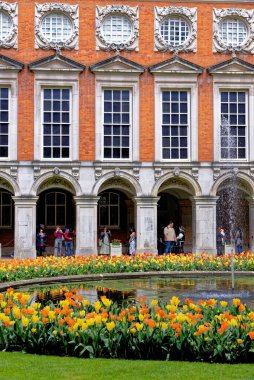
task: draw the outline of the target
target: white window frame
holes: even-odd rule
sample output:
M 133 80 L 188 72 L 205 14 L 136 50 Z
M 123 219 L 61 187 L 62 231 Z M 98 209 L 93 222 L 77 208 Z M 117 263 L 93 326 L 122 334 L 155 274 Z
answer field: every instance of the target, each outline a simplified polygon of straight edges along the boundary
M 12 26 L 11 24 L 10 30 L 7 36 L 6 36 L 0 40 L 0 47 L 8 49 L 13 48 L 17 49 L 18 47 L 18 4 L 16 1 L 15 3 L 3 2 L 1 0 L 0 5 L 0 12 L 4 13 L 9 17 L 11 21 Z
M 190 162 L 198 160 L 198 88 L 196 75 L 193 79 L 193 83 L 190 82 L 192 78 L 188 78 L 183 76 L 175 76 L 173 77 L 168 75 L 156 76 L 155 74 L 155 161 L 162 162 Z M 188 145 L 188 159 L 163 159 L 162 156 L 162 91 L 166 91 L 187 91 L 189 100 L 188 104 L 189 106 L 189 122 Z
M 53 3 L 49 2 L 51 3 L 35 4 L 35 50 L 40 48 L 45 49 L 73 49 L 78 50 L 79 34 L 79 5 L 71 5 L 64 3 Z M 62 14 L 69 18 L 72 23 L 72 32 L 68 39 L 64 41 L 60 41 L 56 42 L 47 39 L 42 30 L 41 25 L 43 18 L 50 14 Z
M 182 7 L 172 6 L 166 7 L 162 7 L 154 6 L 154 51 L 165 51 L 176 52 L 180 51 L 191 52 L 197 52 L 197 8 Z M 189 32 L 188 36 L 185 41 L 181 44 L 175 46 L 175 45 L 169 43 L 162 37 L 161 32 L 161 24 L 166 20 L 175 17 L 179 17 L 185 20 L 189 27 Z
M 213 94 L 214 100 L 214 161 L 225 162 L 246 162 L 254 160 L 254 151 L 249 147 L 253 146 L 254 140 L 254 112 L 253 108 L 254 104 L 252 105 L 254 97 L 254 82 L 250 84 L 250 78 L 245 78 L 241 77 L 241 83 L 231 82 L 229 78 L 224 78 L 224 81 L 214 83 L 214 90 Z M 220 127 L 221 129 L 221 101 L 220 94 L 224 91 L 229 91 L 235 92 L 242 91 L 247 93 L 246 110 L 247 127 L 246 134 L 246 158 L 243 159 L 239 158 L 231 158 L 225 159 L 221 158 Z
M 17 73 L 8 73 L 8 77 L 4 78 L 5 77 L 4 72 L 0 76 L 0 87 L 7 88 L 9 89 L 9 129 L 8 138 L 9 142 L 8 147 L 8 157 L 0 157 L 0 162 L 8 160 L 9 161 L 13 160 L 17 160 L 17 135 L 18 113 L 18 77 Z
M 79 156 L 79 86 L 77 76 L 76 74 L 69 73 L 68 75 L 51 72 L 43 72 L 39 73 L 36 73 L 35 84 L 35 93 L 34 116 L 35 123 L 34 130 L 34 159 L 49 162 L 49 161 L 53 162 L 62 161 L 66 162 L 74 160 L 78 160 Z M 69 158 L 44 158 L 43 155 L 43 116 L 43 108 L 42 103 L 43 99 L 43 88 L 66 88 L 70 89 L 72 101 L 70 105 L 70 113 L 71 117 L 70 124 L 70 154 Z
M 62 87 L 56 86 L 52 87 L 46 86 L 41 88 L 42 93 L 41 96 L 41 126 L 42 132 L 41 136 L 42 154 L 43 159 L 48 160 L 69 160 L 71 156 L 72 150 L 72 143 L 71 145 L 72 137 L 72 123 L 71 125 L 72 117 L 72 88 L 65 86 L 67 87 Z M 43 123 L 44 115 L 44 101 L 43 92 L 46 88 L 51 90 L 58 89 L 64 89 L 69 90 L 70 97 L 69 100 L 70 104 L 70 108 L 69 113 L 70 119 L 69 126 L 70 124 L 69 135 L 69 156 L 68 158 L 64 158 L 60 157 L 56 158 L 50 157 L 52 158 L 44 158 L 43 156 L 44 142 L 44 136 L 43 127 L 44 121 Z M 47 124 L 54 124 L 52 123 L 44 123 Z M 61 149 L 64 146 L 60 145 Z M 60 124 L 62 123 L 57 123 Z
M 213 52 L 219 52 L 224 53 L 230 51 L 235 51 L 249 53 L 254 53 L 254 42 L 253 38 L 254 18 L 254 14 L 253 9 L 233 8 L 213 8 Z M 221 39 L 220 32 L 220 27 L 222 22 L 227 19 L 238 19 L 245 23 L 247 30 L 247 36 L 245 40 L 241 44 L 237 45 L 228 44 Z
M 97 73 L 96 77 L 96 102 L 95 106 L 96 122 L 96 126 L 95 130 L 96 134 L 96 155 L 95 159 L 104 162 L 124 162 L 139 161 L 139 76 L 135 77 L 130 75 L 115 75 L 111 73 L 109 81 L 109 76 L 106 74 L 101 75 Z M 130 134 L 130 157 L 127 159 L 119 159 L 111 158 L 113 159 L 104 158 L 104 143 L 103 139 L 104 135 L 103 128 L 104 120 L 103 122 L 104 111 L 104 98 L 103 93 L 104 89 L 115 89 L 130 90 L 132 94 L 131 115 L 132 116 Z
M 132 7 L 125 5 L 114 5 L 100 6 L 96 5 L 96 23 L 95 27 L 96 43 L 96 50 L 100 50 L 100 49 L 108 51 L 109 50 L 132 50 L 139 51 L 139 10 L 138 6 Z M 115 15 L 125 16 L 130 21 L 132 28 L 132 32 L 130 37 L 125 41 L 121 43 L 117 43 L 108 41 L 105 37 L 103 33 L 103 23 L 106 17 Z

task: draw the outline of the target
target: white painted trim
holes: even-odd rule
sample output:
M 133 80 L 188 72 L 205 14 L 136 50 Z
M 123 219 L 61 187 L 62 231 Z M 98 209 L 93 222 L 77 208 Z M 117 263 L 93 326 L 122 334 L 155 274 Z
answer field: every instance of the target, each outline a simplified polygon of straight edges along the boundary
M 214 91 L 213 89 L 214 104 L 214 160 L 222 162 L 246 162 L 254 160 L 254 152 L 251 148 L 254 143 L 254 78 L 251 76 L 242 76 L 231 78 L 214 75 Z M 246 149 L 246 159 L 234 159 L 236 160 L 228 159 L 221 159 L 220 152 L 220 92 L 223 90 L 228 90 L 245 91 L 248 93 L 247 106 L 247 125 L 246 142 L 247 140 Z
M 41 160 L 46 162 L 59 161 L 71 161 L 79 159 L 79 89 L 78 74 L 71 73 L 71 75 L 66 73 L 62 74 L 52 73 L 36 73 L 35 75 L 34 94 L 35 92 L 34 99 L 34 160 Z M 43 147 L 42 140 L 43 136 L 42 129 L 42 89 L 46 87 L 54 88 L 58 87 L 63 88 L 69 88 L 71 91 L 71 108 L 70 113 L 71 117 L 70 128 L 71 128 L 70 135 L 70 156 L 68 159 L 58 158 L 54 160 L 53 158 L 47 159 L 43 158 Z
M 172 77 L 171 75 L 155 75 L 155 161 L 162 162 L 190 162 L 198 160 L 198 86 L 196 74 L 194 77 L 186 76 L 176 76 Z M 179 160 L 173 159 L 170 160 L 162 159 L 162 145 L 161 126 L 162 122 L 161 101 L 161 94 L 162 90 L 186 90 L 190 92 L 189 100 L 190 98 L 189 105 L 190 129 L 188 147 L 189 145 L 189 155 L 188 159 L 184 160 L 180 159 Z
M 126 162 L 135 161 L 139 161 L 139 75 L 125 75 L 111 74 L 110 76 L 106 74 L 101 75 L 97 74 L 96 77 L 96 90 L 95 103 L 96 119 L 95 123 L 96 143 L 96 160 L 109 162 L 114 161 Z M 102 130 L 103 122 L 103 90 L 106 88 L 111 89 L 115 88 L 122 89 L 130 89 L 132 93 L 132 105 L 131 110 L 132 118 L 130 138 L 130 158 L 125 160 L 126 159 L 115 160 L 117 159 L 104 159 L 103 154 L 103 128 Z
M 0 87 L 4 87 L 9 88 L 9 132 L 8 157 L 0 157 L 0 161 L 6 161 L 17 160 L 17 137 L 18 131 L 17 133 L 18 115 L 18 73 L 16 72 L 10 73 L 12 72 L 1 72 L 0 77 Z

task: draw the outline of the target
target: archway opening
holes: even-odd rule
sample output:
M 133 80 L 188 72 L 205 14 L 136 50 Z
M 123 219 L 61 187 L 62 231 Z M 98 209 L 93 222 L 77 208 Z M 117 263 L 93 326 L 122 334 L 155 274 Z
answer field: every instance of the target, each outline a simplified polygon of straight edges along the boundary
M 250 194 L 251 189 L 249 189 L 248 185 L 239 178 L 229 178 L 222 183 L 219 187 L 217 193 L 218 198 L 216 208 L 216 216 L 217 236 L 221 227 L 225 230 L 225 241 L 227 242 L 236 241 L 236 231 L 240 228 L 242 235 L 243 245 L 243 249 L 249 249 L 249 203 L 247 198 Z
M 15 220 L 14 203 L 12 197 L 12 193 L 4 188 L 0 188 L 0 234 L 1 252 L 2 256 L 10 256 L 14 251 L 14 232 Z
M 98 203 L 98 241 L 102 231 L 105 227 L 110 230 L 111 236 L 111 240 L 117 240 L 121 241 L 123 248 L 123 253 L 127 253 L 127 244 L 129 237 L 129 231 L 132 226 L 133 228 L 135 224 L 134 215 L 134 204 L 131 198 L 124 192 L 120 190 L 116 189 L 108 189 L 99 193 L 100 199 Z
M 46 251 L 47 254 L 52 254 L 54 245 L 54 232 L 55 228 L 59 225 L 62 229 L 69 228 L 76 229 L 76 214 L 75 203 L 73 199 L 73 194 L 68 191 L 64 189 L 56 188 L 51 188 L 40 193 L 39 198 L 37 203 L 36 218 L 37 231 L 38 233 L 40 224 L 45 225 L 46 241 L 47 246 Z

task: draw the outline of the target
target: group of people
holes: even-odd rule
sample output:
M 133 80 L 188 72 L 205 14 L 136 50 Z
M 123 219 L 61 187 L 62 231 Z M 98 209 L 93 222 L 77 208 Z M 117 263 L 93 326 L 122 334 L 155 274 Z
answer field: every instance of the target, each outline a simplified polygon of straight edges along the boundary
M 111 253 L 110 252 L 111 232 L 105 227 L 101 233 L 100 235 L 99 244 L 100 248 L 99 253 L 102 255 L 108 255 Z M 136 255 L 136 233 L 135 228 L 131 227 L 129 232 L 128 245 L 128 254 L 132 256 Z
M 60 226 L 56 226 L 56 228 L 54 232 L 54 255 L 60 257 L 62 256 L 62 252 L 63 242 L 65 248 L 64 252 L 65 256 L 73 256 L 74 252 L 74 240 L 76 236 L 76 232 L 72 228 L 68 228 L 66 227 L 63 232 Z M 36 244 L 37 256 L 42 256 L 45 251 L 47 243 L 46 238 L 47 238 L 46 234 L 44 230 L 45 226 L 41 223 L 39 231 L 36 236 Z
M 236 230 L 235 233 L 231 233 L 232 236 L 225 231 L 221 226 L 218 230 L 216 237 L 217 253 L 218 256 L 222 256 L 224 253 L 226 241 L 227 242 L 235 243 L 237 251 L 238 254 L 242 253 L 243 247 L 243 234 L 241 229 L 239 226 Z
M 173 221 L 169 221 L 168 225 L 164 227 L 161 223 L 158 236 L 158 254 L 161 255 L 165 253 L 166 254 L 170 254 L 174 252 L 177 253 L 184 253 L 185 233 L 185 228 L 181 224 L 178 230 L 178 234 L 176 234 Z

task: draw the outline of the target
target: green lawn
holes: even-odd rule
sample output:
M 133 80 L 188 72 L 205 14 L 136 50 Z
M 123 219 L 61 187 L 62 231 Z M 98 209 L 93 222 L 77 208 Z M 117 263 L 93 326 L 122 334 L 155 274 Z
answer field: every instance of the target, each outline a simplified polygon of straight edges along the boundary
M 17 353 L 10 353 L 0 352 L 0 380 L 37 380 L 41 379 L 54 380 L 126 380 L 154 380 L 169 380 L 235 380 L 254 380 L 254 364 L 245 364 L 229 365 L 200 363 L 178 362 L 142 361 L 131 361 L 99 359 L 81 359 L 65 357 L 59 357 L 32 355 Z

